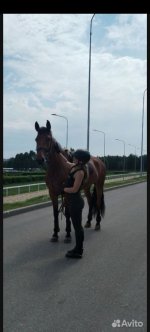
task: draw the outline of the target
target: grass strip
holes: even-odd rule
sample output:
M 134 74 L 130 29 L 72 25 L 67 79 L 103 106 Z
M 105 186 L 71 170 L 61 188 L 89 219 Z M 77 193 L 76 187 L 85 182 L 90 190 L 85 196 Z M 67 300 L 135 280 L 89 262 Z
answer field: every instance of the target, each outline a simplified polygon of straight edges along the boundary
M 146 175 L 145 177 L 139 178 L 135 178 L 126 180 L 116 181 L 117 182 L 113 181 L 115 182 L 105 183 L 104 185 L 104 189 L 107 188 L 105 189 L 112 187 L 121 185 L 125 184 L 134 183 L 143 182 L 147 180 Z
M 30 199 L 28 199 L 24 201 L 20 201 L 12 203 L 4 203 L 3 206 L 3 211 L 8 211 L 19 208 L 25 207 L 36 204 L 41 203 L 47 202 L 51 200 L 50 199 L 49 196 L 45 195 L 42 196 L 34 197 Z

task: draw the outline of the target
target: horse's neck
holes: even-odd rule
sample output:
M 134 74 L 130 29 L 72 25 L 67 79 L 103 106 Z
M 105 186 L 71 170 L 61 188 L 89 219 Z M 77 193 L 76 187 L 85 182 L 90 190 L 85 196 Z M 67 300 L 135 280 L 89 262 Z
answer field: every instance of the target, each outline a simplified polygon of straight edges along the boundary
M 69 174 L 70 168 L 73 166 L 66 161 L 65 160 L 61 155 L 56 153 L 57 154 L 54 154 L 53 158 L 50 160 L 48 169 L 48 173 L 53 175 L 53 173 L 57 173 L 58 176 L 62 174 L 62 176 L 67 176 L 68 172 Z
M 59 161 L 62 166 L 67 172 L 67 174 L 70 170 L 72 166 L 72 164 L 67 161 L 63 158 L 61 154 L 58 155 Z

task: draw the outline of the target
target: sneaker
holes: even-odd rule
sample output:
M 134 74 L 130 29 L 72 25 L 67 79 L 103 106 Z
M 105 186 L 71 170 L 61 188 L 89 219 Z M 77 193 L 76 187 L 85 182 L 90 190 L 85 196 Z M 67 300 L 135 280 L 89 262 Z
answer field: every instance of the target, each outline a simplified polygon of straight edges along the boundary
M 70 252 L 72 251 L 66 253 L 66 257 L 71 258 L 82 258 L 82 253 L 79 253 L 75 251 Z
M 76 252 L 76 247 L 72 248 L 74 249 L 68 251 L 67 253 L 70 253 L 68 254 Z

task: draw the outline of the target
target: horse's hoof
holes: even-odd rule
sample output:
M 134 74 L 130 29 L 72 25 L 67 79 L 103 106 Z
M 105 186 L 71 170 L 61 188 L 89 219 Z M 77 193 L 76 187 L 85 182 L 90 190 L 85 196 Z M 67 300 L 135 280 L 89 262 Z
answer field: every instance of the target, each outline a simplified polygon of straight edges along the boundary
M 95 229 L 96 231 L 101 229 L 101 228 L 100 224 L 96 224 L 95 227 Z
M 64 240 L 64 243 L 70 243 L 71 241 L 71 235 L 70 237 L 66 237 Z
M 50 242 L 58 242 L 58 236 L 53 236 L 50 240 Z
M 86 223 L 84 227 L 86 228 L 90 228 L 91 227 L 91 223 L 87 222 Z

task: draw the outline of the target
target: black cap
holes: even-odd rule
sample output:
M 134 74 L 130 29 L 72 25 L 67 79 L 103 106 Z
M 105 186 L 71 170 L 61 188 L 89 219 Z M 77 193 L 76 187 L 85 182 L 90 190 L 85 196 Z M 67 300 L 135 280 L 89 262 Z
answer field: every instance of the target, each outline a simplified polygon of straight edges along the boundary
M 90 155 L 89 151 L 80 149 L 76 150 L 73 154 L 73 158 L 74 157 L 83 163 L 87 163 L 90 159 L 91 156 Z

